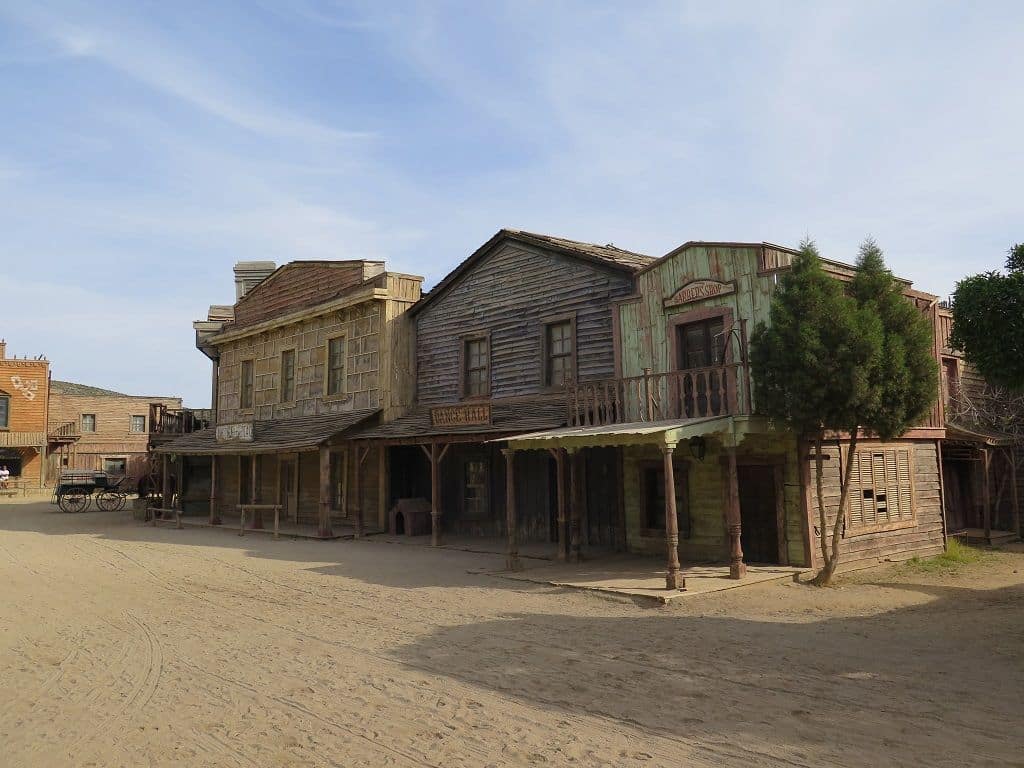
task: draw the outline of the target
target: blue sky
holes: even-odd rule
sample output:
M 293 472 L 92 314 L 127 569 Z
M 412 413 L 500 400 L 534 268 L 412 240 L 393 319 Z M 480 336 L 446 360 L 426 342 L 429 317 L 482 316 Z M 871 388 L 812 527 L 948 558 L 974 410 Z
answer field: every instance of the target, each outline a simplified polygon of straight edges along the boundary
M 946 295 L 962 275 L 1000 266 L 1009 245 L 1024 239 L 1024 87 L 1024 5 L 1018 3 L 398 2 L 28 2 L 0 0 L 0 331 L 12 353 L 49 356 L 55 377 L 142 394 L 178 394 L 197 407 L 209 403 L 209 364 L 195 348 L 190 322 L 233 297 L 231 265 L 241 259 L 378 258 L 434 282 L 502 226 L 534 230 L 661 255 L 685 240 L 764 240 L 791 245 L 810 234 L 828 258 L 852 261 L 865 234 L 878 239 L 892 268 L 926 290 Z

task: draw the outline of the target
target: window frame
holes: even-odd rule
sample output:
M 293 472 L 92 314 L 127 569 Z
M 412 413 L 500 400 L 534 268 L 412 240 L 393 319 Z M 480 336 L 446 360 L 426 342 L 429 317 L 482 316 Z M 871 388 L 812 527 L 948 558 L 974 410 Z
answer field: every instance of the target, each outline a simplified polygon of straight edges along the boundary
M 915 470 L 916 446 L 912 445 L 905 446 L 886 444 L 864 444 L 859 446 L 853 458 L 861 465 L 853 470 L 844 515 L 844 538 L 917 527 L 917 503 L 915 483 Z M 877 522 L 877 487 L 874 483 L 875 474 L 874 467 L 875 455 L 881 454 L 883 458 L 883 475 L 885 466 L 885 456 L 888 452 L 894 454 L 896 473 L 895 485 L 886 485 L 887 522 Z M 854 499 L 863 500 L 864 487 L 862 483 L 863 457 L 871 455 L 872 494 L 876 507 L 876 523 L 854 523 Z M 899 484 L 899 455 L 902 451 L 907 453 L 908 482 L 906 490 L 909 494 L 909 516 L 904 516 L 901 510 L 899 520 L 892 520 L 889 505 L 889 489 L 896 487 L 898 505 L 902 489 Z M 848 447 L 844 452 L 845 459 L 850 461 Z
M 80 416 L 80 432 L 83 434 L 95 434 L 98 429 L 98 421 L 96 413 L 82 413 Z M 91 417 L 92 421 L 92 429 L 86 429 L 85 425 L 86 417 Z
M 647 538 L 665 538 L 664 524 L 660 527 L 651 527 L 651 510 L 649 506 L 647 478 L 649 472 L 655 471 L 661 476 L 660 485 L 664 487 L 664 460 L 646 459 L 637 462 L 637 475 L 640 509 L 640 536 Z M 679 525 L 679 540 L 691 539 L 693 527 L 689 499 L 690 483 L 689 478 L 690 462 L 686 459 L 673 455 L 674 479 L 677 489 L 682 492 L 682 497 L 677 493 L 676 504 L 677 521 Z
M 723 326 L 723 332 L 728 343 L 728 337 L 735 325 L 734 320 L 734 314 L 732 308 L 725 306 L 712 306 L 673 314 L 668 317 L 667 325 L 669 348 L 668 370 L 686 370 L 679 368 L 681 349 L 679 348 L 680 326 L 720 319 Z M 726 343 L 723 352 L 723 359 L 720 365 L 727 365 L 730 361 L 731 344 Z
M 296 402 L 297 368 L 297 351 L 295 347 L 285 347 L 280 350 L 279 355 L 279 389 L 278 396 L 279 404 L 292 404 Z M 286 397 L 285 386 L 286 379 L 285 374 L 285 359 L 286 355 L 291 355 L 291 388 L 290 397 Z
M 3 409 L 3 421 L 0 425 L 0 431 L 9 431 L 10 427 L 11 409 L 11 396 L 5 392 L 0 391 L 0 401 L 3 401 L 5 407 Z
M 340 333 L 330 336 L 326 341 L 324 347 L 324 365 L 323 400 L 335 400 L 344 399 L 347 395 L 347 384 L 349 349 L 347 333 Z M 340 340 L 344 345 L 344 351 L 340 376 L 340 387 L 338 392 L 331 392 L 332 385 L 335 380 L 331 373 L 331 344 Z
M 540 361 L 541 387 L 548 391 L 560 391 L 564 389 L 565 383 L 553 383 L 551 375 L 552 371 L 551 366 L 552 359 L 550 332 L 554 326 L 569 325 L 570 351 L 557 357 L 569 359 L 568 383 L 576 382 L 577 374 L 577 360 L 578 356 L 576 318 L 575 313 L 546 317 L 541 319 Z
M 255 357 L 247 357 L 239 360 L 239 410 L 245 412 L 254 411 L 255 407 L 256 375 Z M 247 365 L 251 371 L 251 382 L 248 388 L 249 401 L 246 405 L 246 395 L 247 391 L 245 374 Z
M 492 500 L 490 495 L 491 479 L 491 464 L 486 455 L 478 454 L 464 457 L 462 463 L 460 504 L 461 502 L 461 519 L 468 521 L 483 521 L 491 519 L 492 509 Z M 483 471 L 482 483 L 471 486 L 468 480 L 468 472 L 471 464 L 479 464 Z M 478 508 L 471 512 L 467 492 L 470 487 L 479 488 L 481 493 L 476 499 L 479 503 Z
M 129 432 L 132 434 L 146 434 L 146 415 L 130 414 Z M 141 429 L 137 430 L 135 428 L 135 419 L 141 419 Z
M 459 335 L 459 394 L 461 400 L 481 400 L 490 398 L 492 393 L 491 336 L 489 332 L 476 332 Z M 485 392 L 469 394 L 467 386 L 470 371 L 467 367 L 468 360 L 467 348 L 470 343 L 481 341 L 486 344 L 486 365 L 481 368 L 475 368 L 472 370 L 486 370 L 485 381 Z

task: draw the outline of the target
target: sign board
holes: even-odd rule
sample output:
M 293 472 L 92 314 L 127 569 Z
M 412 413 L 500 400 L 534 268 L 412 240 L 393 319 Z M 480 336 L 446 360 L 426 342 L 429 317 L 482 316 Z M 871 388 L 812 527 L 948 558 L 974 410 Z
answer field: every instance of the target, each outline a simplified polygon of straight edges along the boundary
M 253 442 L 254 436 L 254 424 L 251 422 L 244 423 L 224 424 L 216 426 L 216 441 L 219 443 L 242 443 Z
M 431 425 L 435 427 L 452 426 L 486 425 L 491 423 L 491 403 L 473 403 L 460 405 L 431 408 L 430 414 L 431 420 Z
M 679 289 L 663 303 L 667 306 L 676 306 L 734 293 L 736 284 L 729 282 L 722 282 L 708 279 L 691 281 Z

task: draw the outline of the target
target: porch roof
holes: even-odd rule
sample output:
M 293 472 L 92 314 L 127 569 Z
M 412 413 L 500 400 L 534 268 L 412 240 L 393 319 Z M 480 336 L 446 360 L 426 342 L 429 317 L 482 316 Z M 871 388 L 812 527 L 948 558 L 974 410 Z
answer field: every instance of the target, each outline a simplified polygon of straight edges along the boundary
M 217 442 L 215 428 L 206 429 L 185 435 L 156 447 L 153 452 L 160 454 L 202 455 L 234 455 L 297 452 L 316 450 L 319 446 L 331 439 L 368 420 L 379 413 L 380 409 L 366 409 L 348 412 L 259 421 L 254 421 L 253 438 L 252 442 Z
M 767 420 L 761 417 L 743 416 L 720 416 L 649 422 L 635 422 L 600 426 L 580 427 L 567 427 L 528 434 L 517 435 L 508 439 L 508 444 L 511 449 L 532 450 L 561 447 L 566 448 L 603 447 L 648 444 L 660 445 L 674 443 L 705 435 L 721 434 L 726 442 L 734 445 L 740 443 L 748 433 L 769 431 Z
M 959 423 L 947 420 L 946 427 L 946 437 L 947 441 L 982 443 L 991 447 L 1006 447 L 1013 444 L 1013 439 L 1010 435 L 985 428 L 979 425 Z

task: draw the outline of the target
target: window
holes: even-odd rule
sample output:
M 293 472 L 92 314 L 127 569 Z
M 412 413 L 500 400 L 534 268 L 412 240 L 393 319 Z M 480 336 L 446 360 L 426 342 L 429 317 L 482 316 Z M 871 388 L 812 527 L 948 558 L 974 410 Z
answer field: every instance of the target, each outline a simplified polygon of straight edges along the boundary
M 330 458 L 331 509 L 340 510 L 347 517 L 346 470 L 346 454 L 342 452 L 331 452 Z
M 133 433 L 144 433 L 146 429 L 145 422 L 147 418 L 143 415 L 134 415 L 130 417 L 130 431 Z
M 643 526 L 652 533 L 665 533 L 665 479 L 663 462 L 650 462 L 641 465 L 641 497 Z M 676 462 L 673 466 L 673 477 L 675 485 L 677 520 L 680 538 L 690 538 L 690 521 L 688 505 L 687 480 L 687 464 Z
M 96 414 L 81 414 L 81 431 L 84 433 L 94 433 L 96 430 Z
M 328 343 L 327 368 L 327 393 L 330 397 L 344 394 L 345 390 L 346 360 L 346 340 L 344 336 L 330 339 Z
M 463 339 L 463 393 L 465 397 L 485 397 L 489 395 L 490 391 L 489 358 L 489 340 L 486 336 Z
M 483 459 L 466 459 L 464 468 L 463 518 L 468 519 L 479 519 L 486 518 L 489 513 L 488 474 L 488 463 Z
M 254 360 L 244 360 L 241 362 L 240 379 L 240 409 L 249 409 L 253 408 L 254 394 Z
M 574 378 L 575 340 L 573 330 L 573 324 L 571 320 L 565 320 L 546 324 L 544 331 L 544 345 L 545 355 L 544 386 L 559 387 Z
M 280 399 L 282 403 L 286 403 L 294 401 L 295 397 L 295 350 L 286 350 L 281 352 L 281 372 Z
M 0 429 L 6 429 L 9 427 L 10 407 L 10 397 L 5 395 L 0 395 Z
M 126 470 L 127 460 L 124 458 L 103 458 L 103 471 L 108 474 L 122 476 L 126 474 Z
M 688 418 L 723 415 L 728 401 L 727 384 L 721 371 L 715 368 L 724 364 L 725 338 L 723 317 L 719 316 L 701 321 L 677 325 L 677 366 L 679 370 L 705 369 L 682 379 L 681 393 L 682 403 L 681 412 Z M 723 403 L 723 393 L 726 397 Z
M 898 527 L 913 523 L 913 491 L 911 473 L 912 448 L 873 450 L 864 449 L 856 453 L 853 461 L 848 522 L 851 530 L 864 529 L 868 530 L 892 526 Z

